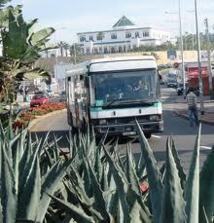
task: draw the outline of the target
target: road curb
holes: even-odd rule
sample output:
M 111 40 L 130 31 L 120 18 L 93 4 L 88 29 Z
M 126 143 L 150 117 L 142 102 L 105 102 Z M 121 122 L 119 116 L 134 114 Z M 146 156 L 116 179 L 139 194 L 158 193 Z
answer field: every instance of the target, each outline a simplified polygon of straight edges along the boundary
M 180 113 L 176 111 L 174 113 L 178 116 L 183 118 L 187 120 L 189 119 L 188 116 L 189 115 L 185 115 Z M 214 125 L 214 122 L 210 122 L 202 119 L 201 121 L 200 119 L 201 123 L 202 123 L 210 125 Z
M 61 113 L 67 109 L 63 109 L 61 110 L 54 111 L 42 116 L 37 116 L 37 118 L 32 120 L 32 122 L 31 120 L 28 126 L 28 130 L 31 131 L 32 128 L 41 121 L 51 116 Z

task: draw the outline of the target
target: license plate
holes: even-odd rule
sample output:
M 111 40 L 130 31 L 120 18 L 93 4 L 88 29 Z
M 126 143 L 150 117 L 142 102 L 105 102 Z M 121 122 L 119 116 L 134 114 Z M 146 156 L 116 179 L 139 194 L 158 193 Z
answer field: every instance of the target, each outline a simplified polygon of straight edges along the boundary
M 132 132 L 126 132 L 122 133 L 123 136 L 132 135 L 136 135 L 136 132 L 134 131 L 130 131 Z

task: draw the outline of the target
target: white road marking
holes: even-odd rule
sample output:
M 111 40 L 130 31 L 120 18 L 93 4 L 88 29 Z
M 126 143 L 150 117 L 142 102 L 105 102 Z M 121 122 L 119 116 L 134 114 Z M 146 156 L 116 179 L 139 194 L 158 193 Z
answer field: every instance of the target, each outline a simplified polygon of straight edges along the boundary
M 156 138 L 160 139 L 161 137 L 162 136 L 154 135 L 152 134 L 153 139 L 154 138 Z
M 212 147 L 206 146 L 200 146 L 201 149 L 205 149 L 210 150 L 212 149 Z

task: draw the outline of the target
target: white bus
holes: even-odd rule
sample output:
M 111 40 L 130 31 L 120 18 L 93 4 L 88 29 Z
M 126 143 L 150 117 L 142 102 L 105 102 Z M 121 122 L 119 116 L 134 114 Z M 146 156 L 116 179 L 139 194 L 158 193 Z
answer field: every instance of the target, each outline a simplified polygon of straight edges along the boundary
M 97 136 L 104 135 L 107 131 L 109 135 L 123 135 L 127 136 L 136 134 L 135 120 L 137 120 L 142 128 L 147 138 L 151 138 L 151 133 L 163 132 L 163 124 L 162 105 L 160 99 L 160 95 L 159 76 L 157 70 L 157 65 L 154 57 L 137 56 L 133 57 L 117 57 L 97 59 L 75 65 L 71 70 L 67 71 L 66 82 L 66 86 L 68 109 L 68 121 L 72 128 L 79 129 L 84 129 L 88 124 L 93 127 Z

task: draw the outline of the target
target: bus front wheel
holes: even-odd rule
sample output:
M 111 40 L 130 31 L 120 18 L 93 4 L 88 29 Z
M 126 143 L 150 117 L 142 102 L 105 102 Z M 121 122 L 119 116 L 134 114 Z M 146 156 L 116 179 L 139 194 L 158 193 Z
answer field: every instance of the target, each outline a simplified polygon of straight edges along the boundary
M 151 133 L 145 133 L 145 137 L 148 139 L 152 138 L 151 137 Z

